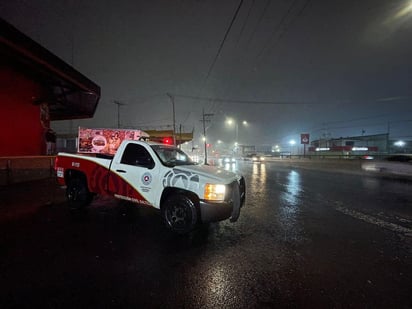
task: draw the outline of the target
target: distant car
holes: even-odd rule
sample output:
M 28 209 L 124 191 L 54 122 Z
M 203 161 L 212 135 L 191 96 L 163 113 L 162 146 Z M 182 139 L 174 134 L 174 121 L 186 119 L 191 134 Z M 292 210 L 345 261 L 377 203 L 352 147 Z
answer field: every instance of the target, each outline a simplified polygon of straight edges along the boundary
M 247 161 L 258 162 L 256 163 L 261 162 L 265 160 L 265 157 L 257 154 L 255 153 L 251 153 L 253 154 L 247 154 L 245 158 L 243 158 Z
M 393 155 L 381 160 L 376 160 L 362 164 L 362 169 L 366 171 L 381 173 L 387 175 L 410 176 L 412 177 L 412 155 Z
M 237 160 L 233 157 L 229 156 L 226 156 L 222 157 L 222 163 L 224 164 L 231 163 L 235 163 L 236 161 Z
M 366 160 L 373 160 L 374 158 L 374 156 L 370 155 L 364 155 L 358 158 L 361 158 L 359 159 Z

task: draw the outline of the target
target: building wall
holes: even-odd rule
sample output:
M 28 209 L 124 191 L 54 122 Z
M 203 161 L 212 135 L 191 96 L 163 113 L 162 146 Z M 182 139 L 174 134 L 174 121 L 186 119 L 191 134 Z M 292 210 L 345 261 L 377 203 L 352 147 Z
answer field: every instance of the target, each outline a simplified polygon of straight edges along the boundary
M 34 98 L 41 98 L 41 89 L 40 85 L 26 77 L 22 74 L 9 68 L 5 68 L 2 64 L 0 67 L 0 113 L 1 117 L 0 126 L 0 156 L 15 156 L 42 155 L 46 153 L 46 148 L 45 133 L 50 124 L 49 121 L 48 107 L 44 104 L 33 104 Z
M 384 133 L 386 134 L 381 134 L 365 136 L 361 136 L 349 137 L 334 139 L 333 138 L 329 139 L 316 140 L 312 141 L 308 149 L 308 153 L 315 154 L 319 153 L 323 155 L 331 154 L 336 155 L 338 154 L 347 155 L 380 154 L 388 153 L 388 134 Z M 319 151 L 315 150 L 320 147 Z M 368 148 L 365 150 L 360 148 Z

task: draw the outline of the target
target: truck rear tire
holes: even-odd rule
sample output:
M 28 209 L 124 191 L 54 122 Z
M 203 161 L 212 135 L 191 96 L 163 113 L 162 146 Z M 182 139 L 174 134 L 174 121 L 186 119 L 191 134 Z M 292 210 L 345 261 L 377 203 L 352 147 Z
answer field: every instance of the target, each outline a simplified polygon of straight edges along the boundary
M 68 183 L 66 191 L 66 196 L 69 204 L 72 209 L 80 209 L 90 204 L 92 200 L 93 196 L 89 191 L 87 185 L 85 177 L 73 177 Z
M 176 194 L 168 197 L 165 201 L 162 207 L 162 215 L 168 228 L 172 231 L 178 234 L 184 234 L 189 232 L 193 230 L 197 223 L 198 214 L 196 206 L 194 202 L 191 198 L 186 195 L 182 194 Z

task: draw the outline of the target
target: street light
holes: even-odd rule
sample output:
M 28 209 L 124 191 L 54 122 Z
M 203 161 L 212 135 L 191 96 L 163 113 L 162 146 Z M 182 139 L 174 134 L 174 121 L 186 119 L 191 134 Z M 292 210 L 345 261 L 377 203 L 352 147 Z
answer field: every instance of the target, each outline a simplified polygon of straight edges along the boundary
M 239 123 L 238 121 L 231 118 L 228 118 L 226 121 L 226 123 L 230 126 L 235 125 L 236 134 L 235 139 L 235 143 L 237 148 L 238 140 L 239 127 Z M 248 126 L 248 122 L 245 120 L 244 119 L 241 123 L 242 125 L 246 127 Z
M 393 144 L 396 146 L 401 147 L 405 146 L 405 142 L 401 140 L 397 141 Z
M 274 145 L 272 148 L 272 152 L 280 152 L 280 148 L 279 145 Z

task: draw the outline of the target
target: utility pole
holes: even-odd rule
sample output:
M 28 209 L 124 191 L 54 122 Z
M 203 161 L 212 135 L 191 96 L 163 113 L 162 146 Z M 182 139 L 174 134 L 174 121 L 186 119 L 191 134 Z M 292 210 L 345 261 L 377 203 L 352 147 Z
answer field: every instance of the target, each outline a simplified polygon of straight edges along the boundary
M 116 106 L 117 104 L 117 128 L 120 128 L 120 106 L 126 105 L 126 104 L 116 100 L 114 100 L 113 102 Z
M 390 132 L 390 123 L 388 120 L 387 126 L 387 130 L 386 145 L 386 151 L 388 155 L 390 152 L 390 142 L 389 138 Z
M 173 136 L 174 146 L 176 146 L 176 133 L 175 116 L 175 107 L 174 96 L 170 95 L 172 94 L 167 93 L 167 94 L 169 97 L 171 101 L 172 105 L 173 122 Z
M 179 137 L 182 144 L 183 137 L 182 139 L 182 124 L 180 124 L 179 127 Z M 181 149 L 181 145 L 179 145 L 179 149 Z
M 202 111 L 202 120 L 201 120 L 203 124 L 204 142 L 205 161 L 204 164 L 207 165 L 208 165 L 207 156 L 207 146 L 206 129 L 206 122 L 210 122 L 211 121 L 209 117 L 211 117 L 215 114 L 207 113 L 209 114 L 205 114 L 204 109 Z

